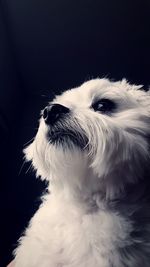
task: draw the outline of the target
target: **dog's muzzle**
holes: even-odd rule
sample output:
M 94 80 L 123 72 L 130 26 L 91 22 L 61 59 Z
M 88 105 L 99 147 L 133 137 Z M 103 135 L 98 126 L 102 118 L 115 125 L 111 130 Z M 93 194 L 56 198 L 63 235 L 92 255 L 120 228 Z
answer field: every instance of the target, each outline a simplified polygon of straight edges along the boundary
M 47 138 L 50 143 L 60 145 L 58 144 L 64 145 L 68 145 L 69 147 L 71 143 L 83 149 L 84 148 L 86 147 L 88 141 L 85 135 L 79 126 L 78 128 L 77 125 L 77 120 L 76 123 L 73 123 L 75 119 L 72 116 L 71 111 L 69 108 L 59 104 L 51 104 L 44 109 L 43 114 L 43 118 L 48 128 Z

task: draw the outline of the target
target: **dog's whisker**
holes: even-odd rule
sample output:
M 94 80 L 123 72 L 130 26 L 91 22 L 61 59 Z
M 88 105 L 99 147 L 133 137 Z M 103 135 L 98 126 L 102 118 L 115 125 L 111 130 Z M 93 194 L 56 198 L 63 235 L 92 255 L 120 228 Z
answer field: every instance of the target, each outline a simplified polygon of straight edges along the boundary
M 25 174 L 27 174 L 32 167 L 32 162 L 26 171 Z
M 26 160 L 25 158 L 21 166 L 19 171 L 18 175 L 19 177 L 21 173 L 24 166 L 26 162 Z
M 31 143 L 34 139 L 34 137 L 32 138 L 27 142 L 22 146 L 25 146 Z

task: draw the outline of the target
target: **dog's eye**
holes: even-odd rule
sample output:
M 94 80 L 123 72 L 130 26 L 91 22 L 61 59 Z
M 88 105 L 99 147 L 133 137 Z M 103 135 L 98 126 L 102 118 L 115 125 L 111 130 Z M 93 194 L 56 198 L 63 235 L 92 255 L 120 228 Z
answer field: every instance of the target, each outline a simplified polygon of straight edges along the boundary
M 116 104 L 111 100 L 107 99 L 102 99 L 97 101 L 92 105 L 92 109 L 93 107 L 94 111 L 98 111 L 103 113 L 107 113 L 111 112 L 116 108 Z

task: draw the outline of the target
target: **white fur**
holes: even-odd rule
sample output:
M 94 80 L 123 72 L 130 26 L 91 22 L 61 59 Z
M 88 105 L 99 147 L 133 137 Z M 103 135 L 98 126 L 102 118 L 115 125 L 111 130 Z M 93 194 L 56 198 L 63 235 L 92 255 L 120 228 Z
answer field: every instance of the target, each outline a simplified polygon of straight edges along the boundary
M 141 86 L 131 85 L 124 80 L 120 82 L 112 82 L 106 79 L 97 79 L 86 82 L 78 88 L 69 90 L 54 99 L 52 103 L 58 103 L 67 107 L 72 111 L 71 119 L 64 121 L 64 126 L 68 132 L 70 127 L 75 130 L 76 136 L 85 134 L 88 140 L 86 147 L 82 149 L 72 143 L 68 146 L 50 144 L 45 136 L 49 129 L 41 116 L 38 132 L 33 142 L 25 149 L 26 159 L 31 161 L 37 175 L 49 182 L 48 190 L 50 194 L 46 195 L 41 206 L 31 220 L 29 225 L 25 232 L 25 235 L 20 238 L 18 247 L 15 252 L 15 267 L 124 267 L 118 249 L 132 244 L 133 240 L 129 237 L 133 227 L 132 222 L 127 219 L 118 212 L 107 209 L 103 200 L 103 193 L 106 193 L 106 200 L 112 200 L 124 192 L 125 185 L 135 183 L 142 178 L 142 164 L 149 159 L 148 148 L 148 142 L 146 137 L 149 133 L 149 127 L 148 120 L 150 116 L 150 94 L 140 90 Z M 102 114 L 91 109 L 91 104 L 95 99 L 107 98 L 116 102 L 117 109 L 112 115 Z

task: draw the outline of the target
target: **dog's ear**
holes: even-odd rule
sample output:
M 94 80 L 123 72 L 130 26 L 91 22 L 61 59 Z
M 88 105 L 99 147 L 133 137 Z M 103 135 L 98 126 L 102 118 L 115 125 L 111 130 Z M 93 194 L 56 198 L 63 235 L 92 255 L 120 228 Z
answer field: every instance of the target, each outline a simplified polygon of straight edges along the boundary
M 121 84 L 121 87 L 122 85 L 124 89 L 125 87 L 127 91 L 132 90 L 139 90 L 143 88 L 143 85 L 130 84 L 127 79 L 123 78 L 120 82 L 115 82 Z
M 149 183 L 150 184 L 150 87 L 148 88 L 149 87 L 144 87 L 142 88 L 143 96 L 142 94 L 140 99 L 139 97 L 139 100 L 142 104 L 144 108 L 145 112 L 145 117 L 142 119 L 145 120 L 147 122 L 148 128 L 146 129 L 148 129 L 146 133 L 144 133 L 147 140 L 148 146 L 148 158 L 146 167 L 144 175 L 145 181 Z M 149 184 L 149 187 L 150 189 L 150 185 Z M 144 166 L 143 167 L 144 169 Z

